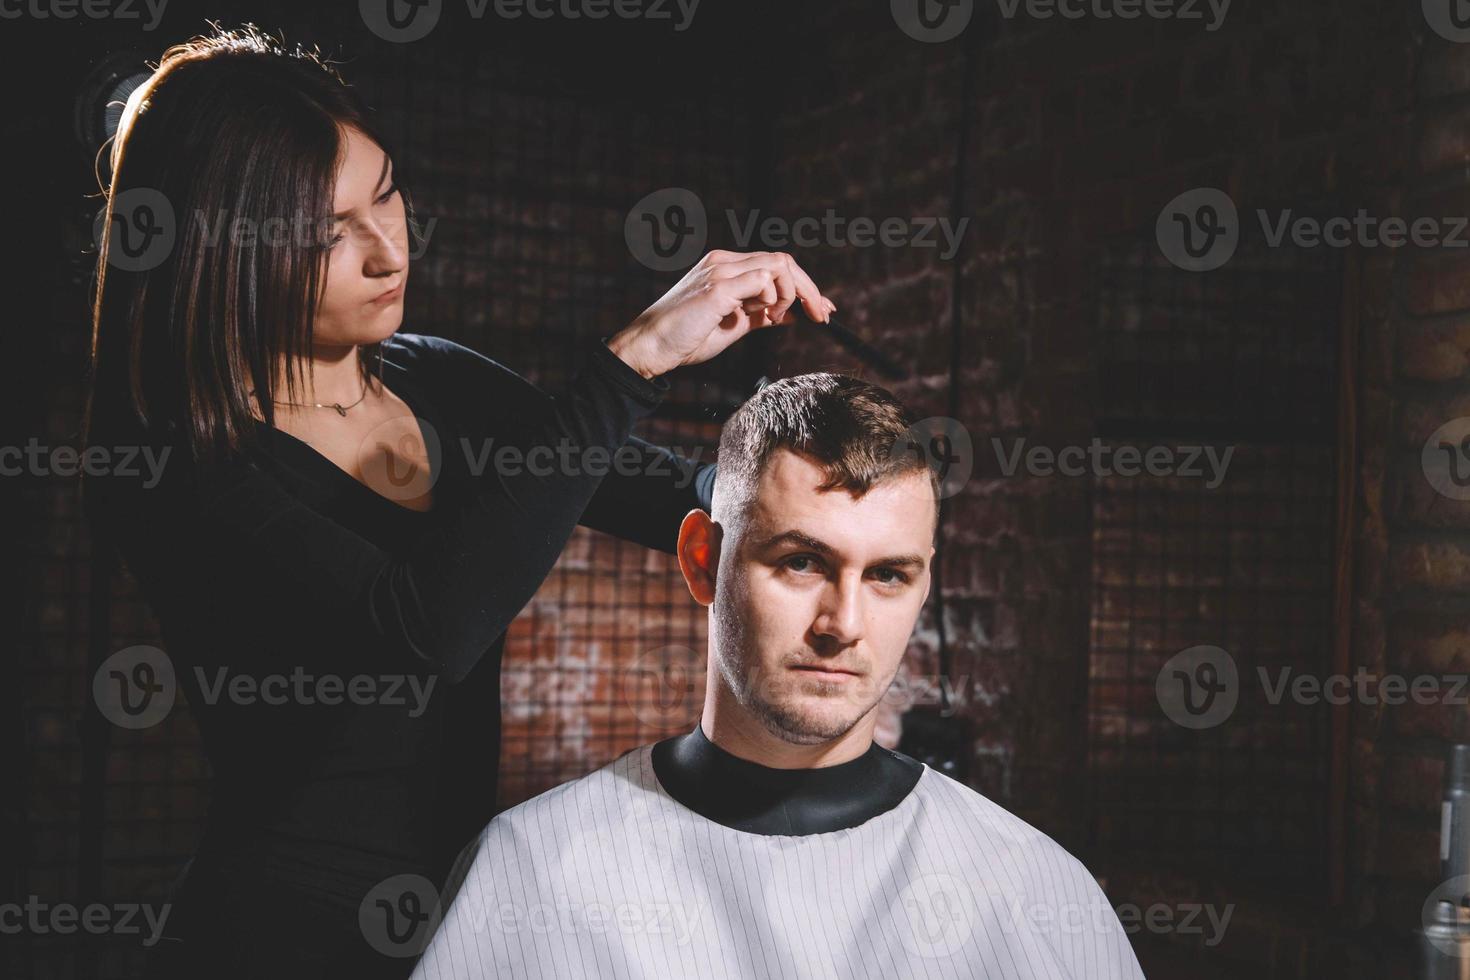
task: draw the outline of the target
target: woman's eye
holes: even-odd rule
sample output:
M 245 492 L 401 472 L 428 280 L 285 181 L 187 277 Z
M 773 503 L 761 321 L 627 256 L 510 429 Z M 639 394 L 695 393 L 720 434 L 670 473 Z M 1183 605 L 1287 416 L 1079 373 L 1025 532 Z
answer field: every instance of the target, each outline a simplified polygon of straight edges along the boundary
M 397 185 L 395 184 L 390 186 L 388 190 L 376 200 L 379 204 L 387 202 L 398 190 Z

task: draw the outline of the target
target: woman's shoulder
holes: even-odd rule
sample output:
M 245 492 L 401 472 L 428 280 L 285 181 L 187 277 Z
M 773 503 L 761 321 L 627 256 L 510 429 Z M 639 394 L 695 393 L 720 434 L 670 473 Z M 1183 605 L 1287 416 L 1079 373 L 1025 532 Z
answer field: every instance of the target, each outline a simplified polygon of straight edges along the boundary
M 540 393 L 531 382 L 506 365 L 467 346 L 440 336 L 400 331 L 382 343 L 384 360 L 405 369 L 412 375 L 427 383 L 442 397 L 452 398 L 467 394 L 479 399 L 515 401 Z
M 504 365 L 464 345 L 443 337 L 419 333 L 398 331 L 382 343 L 383 355 L 386 360 L 404 367 L 421 367 L 428 370 L 439 368 L 475 365 L 509 371 Z

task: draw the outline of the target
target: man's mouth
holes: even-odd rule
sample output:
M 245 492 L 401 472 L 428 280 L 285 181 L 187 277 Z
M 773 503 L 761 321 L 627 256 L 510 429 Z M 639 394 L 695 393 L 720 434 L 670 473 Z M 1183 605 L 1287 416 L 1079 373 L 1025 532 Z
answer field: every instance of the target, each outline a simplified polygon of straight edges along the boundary
M 790 669 L 798 671 L 811 676 L 816 679 L 834 682 L 842 682 L 862 675 L 859 672 L 845 668 L 821 664 L 793 664 Z

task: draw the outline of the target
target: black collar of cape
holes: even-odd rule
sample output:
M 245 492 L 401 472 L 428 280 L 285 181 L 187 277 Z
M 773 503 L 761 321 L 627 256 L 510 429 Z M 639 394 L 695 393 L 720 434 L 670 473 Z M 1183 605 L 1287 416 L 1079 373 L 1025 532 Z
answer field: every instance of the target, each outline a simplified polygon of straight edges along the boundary
M 775 769 L 742 759 L 712 744 L 698 725 L 691 733 L 657 742 L 652 749 L 652 764 L 659 783 L 673 799 L 702 816 L 732 829 L 762 835 L 812 835 L 854 827 L 897 806 L 917 784 L 924 766 L 916 760 L 873 743 L 863 755 L 842 764 L 812 769 Z

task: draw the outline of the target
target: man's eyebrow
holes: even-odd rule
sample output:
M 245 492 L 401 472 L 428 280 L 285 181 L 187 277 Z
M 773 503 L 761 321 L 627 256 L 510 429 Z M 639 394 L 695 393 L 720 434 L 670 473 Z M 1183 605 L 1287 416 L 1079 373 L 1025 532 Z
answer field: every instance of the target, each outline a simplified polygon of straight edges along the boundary
M 385 153 L 383 159 L 383 163 L 378 182 L 374 188 L 374 197 L 376 197 L 378 189 L 382 187 L 391 163 L 387 154 Z M 354 214 L 356 209 L 354 208 L 344 212 L 338 212 L 333 215 L 333 221 L 342 221 Z
M 836 550 L 827 543 L 798 530 L 788 530 L 770 536 L 760 541 L 757 546 L 762 551 L 784 544 L 794 544 L 816 553 L 829 556 L 835 554 Z M 872 565 L 879 566 L 922 569 L 927 562 L 921 555 L 906 554 L 885 557 L 875 560 Z

